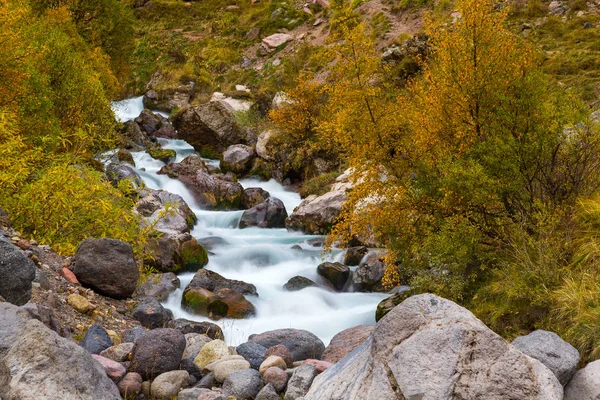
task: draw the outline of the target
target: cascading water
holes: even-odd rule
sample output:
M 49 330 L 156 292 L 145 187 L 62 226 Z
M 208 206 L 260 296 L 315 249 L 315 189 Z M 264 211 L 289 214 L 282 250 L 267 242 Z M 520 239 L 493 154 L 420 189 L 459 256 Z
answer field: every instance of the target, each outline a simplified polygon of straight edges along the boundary
M 144 152 L 133 153 L 137 171 L 147 186 L 153 189 L 160 189 L 181 195 L 198 217 L 198 222 L 191 234 L 202 243 L 209 239 L 214 245 L 210 248 L 208 268 L 228 278 L 251 283 L 256 286 L 259 296 L 246 296 L 256 307 L 256 317 L 237 320 L 225 319 L 215 322 L 222 327 L 227 342 L 232 346 L 245 342 L 250 334 L 283 328 L 305 329 L 317 335 L 327 344 L 336 333 L 357 325 L 374 323 L 375 307 L 386 295 L 371 293 L 336 293 L 323 288 L 308 288 L 295 292 L 286 291 L 282 286 L 293 276 L 300 275 L 321 283 L 316 271 L 320 262 L 337 260 L 342 257 L 340 250 L 325 255 L 322 248 L 312 246 L 308 241 L 322 237 L 290 232 L 284 229 L 238 228 L 238 223 L 243 211 L 209 211 L 200 209 L 189 192 L 181 182 L 156 173 L 165 164 L 154 159 Z M 273 180 L 266 182 L 250 179 L 239 181 L 243 187 L 260 187 L 282 201 L 289 215 L 301 200 L 298 194 L 284 189 L 280 184 Z M 210 319 L 185 312 L 181 306 L 182 291 L 194 276 L 193 272 L 179 275 L 181 288 L 172 294 L 163 304 L 173 312 L 174 317 L 200 321 Z M 113 107 L 119 120 L 135 119 L 141 98 L 126 100 Z M 195 151 L 185 141 L 160 139 L 161 147 L 177 151 L 177 163 Z M 293 245 L 299 245 L 301 249 L 292 249 Z M 208 163 L 219 163 L 215 159 Z

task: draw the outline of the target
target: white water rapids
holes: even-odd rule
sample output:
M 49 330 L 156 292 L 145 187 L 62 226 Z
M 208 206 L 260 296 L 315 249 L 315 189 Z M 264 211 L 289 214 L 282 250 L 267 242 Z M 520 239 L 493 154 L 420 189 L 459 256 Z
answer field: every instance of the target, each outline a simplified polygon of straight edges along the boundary
M 251 283 L 256 286 L 259 296 L 246 296 L 256 307 L 256 316 L 247 319 L 211 321 L 221 326 L 228 344 L 235 345 L 245 342 L 250 334 L 283 328 L 305 329 L 317 335 L 326 344 L 340 331 L 360 324 L 375 324 L 375 307 L 386 295 L 373 293 L 337 293 L 324 288 L 308 288 L 295 292 L 286 291 L 283 286 L 291 277 L 298 275 L 306 277 L 318 283 L 322 279 L 316 274 L 317 266 L 324 261 L 339 260 L 342 255 L 340 250 L 326 255 L 321 248 L 313 247 L 306 241 L 321 237 L 307 235 L 282 229 L 238 228 L 238 223 L 243 211 L 210 211 L 200 209 L 189 192 L 181 182 L 156 173 L 165 164 L 154 159 L 144 152 L 133 153 L 137 171 L 149 188 L 164 190 L 181 195 L 199 218 L 191 234 L 202 243 L 205 238 L 220 238 L 210 250 L 208 268 L 228 278 Z M 288 214 L 302 201 L 297 193 L 286 190 L 274 180 L 266 182 L 247 179 L 239 181 L 243 187 L 260 187 L 284 203 Z M 193 273 L 180 274 L 181 288 L 172 294 L 163 304 L 173 312 L 175 318 L 184 318 L 197 321 L 210 320 L 184 311 L 181 306 L 182 291 L 193 277 Z M 135 118 L 141 111 L 141 97 L 112 104 L 118 120 L 123 121 Z M 193 153 L 194 149 L 184 141 L 159 139 L 162 147 L 177 151 L 176 163 Z M 293 245 L 300 245 L 303 250 L 291 249 Z M 206 162 L 219 164 L 214 159 Z

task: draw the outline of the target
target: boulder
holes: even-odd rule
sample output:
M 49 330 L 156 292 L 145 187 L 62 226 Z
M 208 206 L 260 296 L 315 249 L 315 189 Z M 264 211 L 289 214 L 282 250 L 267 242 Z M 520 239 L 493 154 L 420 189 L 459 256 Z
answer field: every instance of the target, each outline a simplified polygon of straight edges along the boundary
M 571 345 L 563 340 L 555 333 L 543 330 L 537 330 L 527 335 L 516 337 L 511 344 L 527 355 L 538 360 L 552 371 L 563 386 L 567 384 L 577 369 L 580 359 L 579 351 Z
M 190 107 L 175 118 L 174 125 L 179 134 L 179 138 L 184 140 L 194 147 L 198 151 L 208 158 L 215 158 L 233 144 L 247 144 L 247 133 L 237 124 L 234 109 L 226 101 L 213 101 L 202 105 Z
M 154 144 L 147 147 L 146 152 L 153 158 L 167 164 L 175 160 L 176 156 L 176 151 L 171 149 L 163 149 L 159 144 Z
M 144 379 L 152 379 L 165 372 L 173 371 L 178 369 L 185 349 L 186 343 L 184 335 L 178 330 L 167 328 L 160 328 L 150 331 L 136 341 L 132 353 L 132 359 L 131 368 L 134 372 L 138 372 Z
M 366 258 L 352 274 L 352 284 L 355 291 L 366 292 L 378 291 L 379 292 L 386 291 L 383 287 L 382 281 L 385 271 L 385 265 L 376 253 L 371 253 Z
M 368 248 L 365 246 L 358 246 L 354 247 L 347 248 L 344 258 L 344 264 L 350 266 L 358 266 L 361 262 L 363 258 L 368 252 Z
M 189 312 L 198 315 L 206 316 L 214 320 L 218 320 L 226 316 L 229 310 L 229 306 L 216 294 L 206 289 L 200 288 L 186 288 L 183 294 L 181 304 L 184 309 Z
M 74 273 L 81 284 L 91 288 L 101 294 L 117 299 L 129 298 L 136 289 L 139 277 L 139 270 L 134 258 L 132 247 L 127 243 L 114 239 L 102 238 L 100 239 L 86 239 L 79 246 L 74 258 Z
M 135 341 L 148 333 L 149 331 L 139 326 L 137 326 L 132 328 L 124 330 L 122 333 L 121 338 L 121 342 L 124 343 L 135 343 Z
M 243 213 L 239 223 L 239 228 L 244 228 L 254 226 L 262 228 L 284 228 L 286 219 L 288 215 L 285 206 L 281 200 L 273 197 L 269 197 L 263 202 L 246 211 Z
M 184 334 L 193 333 L 197 333 L 205 335 L 212 339 L 224 339 L 223 333 L 220 327 L 213 323 L 205 321 L 200 322 L 187 320 L 188 319 L 179 318 L 169 322 L 169 327 L 180 331 Z
M 198 355 L 194 360 L 200 369 L 204 369 L 208 364 L 223 357 L 230 355 L 230 351 L 228 345 L 223 341 L 218 339 L 210 342 L 203 346 Z
M 149 240 L 147 246 L 148 257 L 144 260 L 144 264 L 153 267 L 159 271 L 164 272 L 194 272 L 206 265 L 208 262 L 208 255 L 205 249 L 190 234 L 176 235 L 165 233 L 159 237 Z
M 257 395 L 255 400 L 281 400 L 281 398 L 277 392 L 277 390 L 271 384 L 267 384 Z
M 259 368 L 259 371 L 261 375 L 265 373 L 268 369 L 273 368 L 275 367 L 280 369 L 285 370 L 287 369 L 287 365 L 285 361 L 281 357 L 274 355 L 267 357 L 261 364 Z
M 185 82 L 177 86 L 163 88 L 161 72 L 157 72 L 152 78 L 147 87 L 148 90 L 145 94 L 142 100 L 145 107 L 152 109 L 156 109 L 171 113 L 173 110 L 187 108 L 194 94 L 195 88 L 195 82 L 191 81 Z
M 347 329 L 335 335 L 332 339 L 322 355 L 322 360 L 327 361 L 332 363 L 336 363 L 364 343 L 371 334 L 373 330 L 374 326 L 362 325 Z
M 246 112 L 250 110 L 255 103 L 249 99 L 248 93 L 251 91 L 241 90 L 235 89 L 239 91 L 232 97 L 219 92 L 214 92 L 210 100 L 212 102 L 221 101 L 228 104 L 232 108 L 235 113 Z
M 298 291 L 308 287 L 317 287 L 318 285 L 313 281 L 305 277 L 301 276 L 294 276 L 284 285 L 284 289 L 291 291 Z
M 148 224 L 154 225 L 155 229 L 165 233 L 188 233 L 194 225 L 196 221 L 196 216 L 182 197 L 176 194 L 161 190 L 146 189 L 140 191 L 140 197 L 135 206 L 135 211 L 147 220 Z M 170 215 L 175 215 L 181 218 L 165 218 Z
M 265 359 L 267 349 L 263 346 L 259 344 L 246 342 L 236 347 L 236 352 L 249 362 L 252 368 L 258 370 L 261 364 Z
M 151 137 L 160 129 L 161 125 L 161 120 L 158 116 L 148 109 L 144 109 L 134 120 L 139 126 L 142 132 Z
M 340 263 L 324 262 L 317 267 L 317 273 L 331 283 L 335 289 L 339 291 L 343 290 L 350 275 L 350 268 Z
M 285 370 L 283 370 L 277 367 L 270 367 L 264 372 L 263 377 L 265 384 L 271 384 L 275 390 L 280 392 L 284 390 L 287 386 L 288 376 Z
M 216 210 L 236 210 L 240 208 L 244 195 L 244 189 L 234 178 L 231 174 L 211 174 L 201 158 L 197 155 L 193 154 L 185 158 L 182 162 L 169 164 L 161 168 L 157 174 L 165 174 L 174 179 L 180 180 L 192 194 L 199 205 L 207 209 Z
M 266 359 L 267 358 L 274 355 L 280 357 L 285 361 L 287 368 L 292 368 L 294 362 L 292 354 L 289 351 L 284 345 L 279 344 L 274 346 L 270 347 L 265 354 Z
M 127 398 L 137 396 L 141 391 L 143 381 L 141 375 L 137 373 L 133 372 L 128 372 L 121 380 L 117 385 L 120 393 L 123 398 Z
M 188 386 L 189 384 L 189 376 L 188 371 L 178 370 L 176 371 L 170 371 L 161 374 L 154 379 L 151 385 L 151 394 L 153 399 L 158 400 L 171 400 L 177 397 L 180 390 Z
M 263 386 L 260 374 L 255 369 L 245 369 L 233 373 L 228 376 L 223 383 L 222 392 L 225 398 L 232 396 L 238 399 L 254 399 L 257 395 Z
M 320 359 L 325 348 L 323 342 L 315 335 L 305 330 L 288 328 L 269 331 L 256 335 L 251 335 L 248 341 L 252 343 L 256 343 L 268 348 L 282 343 L 291 353 L 295 361 L 299 361 L 307 359 Z
M 180 287 L 181 284 L 179 279 L 172 271 L 167 273 L 160 273 L 148 275 L 146 280 L 137 288 L 137 293 L 143 297 L 153 297 L 160 301 L 166 300 L 170 294 Z
M 151 142 L 147 135 L 143 133 L 139 125 L 135 121 L 131 120 L 124 123 L 123 128 L 121 131 L 122 142 L 121 144 L 122 148 L 128 149 L 132 151 L 141 151 L 145 149 Z
M 303 364 L 295 369 L 289 381 L 285 395 L 284 400 L 296 400 L 303 397 L 309 390 L 313 381 L 317 375 L 317 369 L 314 365 L 308 364 Z
M 257 295 L 256 287 L 254 285 L 244 282 L 225 278 L 217 273 L 213 271 L 202 269 L 197 272 L 190 283 L 186 288 L 186 290 L 191 289 L 200 288 L 208 290 L 214 293 L 224 288 L 231 289 L 243 295 Z
M 564 400 L 597 400 L 600 396 L 600 360 L 595 361 L 590 363 L 584 368 L 575 373 L 565 388 L 564 396 Z
M 109 180 L 115 187 L 118 186 L 121 181 L 128 180 L 134 188 L 140 188 L 143 182 L 141 178 L 134 168 L 130 163 L 121 161 L 112 161 L 106 165 L 105 173 Z
M 401 303 L 411 295 L 411 288 L 407 286 L 400 286 L 399 288 L 400 290 L 389 297 L 381 301 L 378 305 L 376 309 L 376 321 L 379 321 L 381 319 L 394 308 Z
M 532 399 L 557 400 L 562 398 L 562 387 L 552 372 L 538 361 L 525 355 L 489 329 L 470 312 L 454 303 L 431 294 L 424 294 L 411 297 L 395 308 L 379 321 L 369 339 L 339 362 L 318 376 L 305 396 L 305 400 L 329 399 L 336 400 L 419 398 L 424 400 L 460 398 L 465 399 Z
M 99 362 L 103 367 L 107 376 L 114 382 L 117 383 L 125 376 L 126 370 L 124 366 L 120 363 L 101 356 L 100 355 L 92 354 L 92 357 Z
M 100 354 L 100 356 L 104 357 L 111 360 L 118 362 L 123 362 L 128 361 L 130 355 L 134 347 L 134 343 L 121 343 L 121 344 L 110 347 L 104 350 Z
M 150 329 L 162 328 L 166 327 L 168 322 L 170 319 L 169 315 L 160 302 L 155 297 L 146 297 L 141 300 L 133 311 L 132 313 L 132 317 L 139 321 L 143 327 Z
M 0 235 L 0 296 L 9 302 L 18 305 L 22 305 L 26 303 L 31 299 L 32 283 L 36 275 L 36 268 L 34 263 L 22 253 L 20 249 L 12 244 L 9 240 Z
M 270 194 L 262 188 L 256 188 L 246 188 L 244 191 L 244 195 L 242 203 L 242 209 L 249 209 L 254 207 L 263 202 L 270 197 Z
M 184 359 L 188 358 L 195 359 L 204 345 L 208 343 L 213 340 L 205 334 L 193 333 L 185 334 L 186 342 L 186 347 L 183 356 Z
M 31 319 L 26 321 L 20 327 L 18 334 L 14 336 L 11 345 L 0 360 L 0 397 L 8 399 L 33 400 L 42 399 L 54 400 L 75 399 L 121 400 L 116 384 L 110 380 L 101 364 L 82 348 L 55 333 L 49 329 L 40 321 Z M 0 331 L 4 332 L 3 328 L 5 313 L 0 320 Z
M 226 316 L 227 318 L 238 319 L 252 316 L 256 313 L 254 305 L 246 299 L 243 295 L 232 289 L 226 288 L 219 289 L 216 294 L 221 301 L 228 305 Z
M 103 351 L 113 346 L 113 343 L 109 335 L 105 329 L 95 323 L 94 325 L 90 326 L 85 335 L 79 344 L 91 354 L 95 354 L 99 355 Z
M 342 207 L 346 200 L 346 192 L 344 189 L 331 191 L 319 197 L 312 195 L 306 198 L 294 211 L 286 220 L 286 229 L 301 231 L 307 234 L 316 234 L 320 235 L 329 233 L 331 227 L 341 212 Z
M 220 168 L 223 172 L 231 172 L 238 175 L 242 175 L 250 170 L 255 155 L 253 147 L 241 144 L 237 144 L 228 147 L 226 151 L 221 155 Z

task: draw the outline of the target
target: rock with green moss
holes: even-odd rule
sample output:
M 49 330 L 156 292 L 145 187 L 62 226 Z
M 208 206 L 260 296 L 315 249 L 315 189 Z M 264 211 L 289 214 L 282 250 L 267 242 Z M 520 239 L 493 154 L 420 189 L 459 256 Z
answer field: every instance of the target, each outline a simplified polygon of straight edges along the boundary
M 164 162 L 167 163 L 175 159 L 176 155 L 176 151 L 171 149 L 164 149 L 157 146 L 153 146 L 153 147 L 147 149 L 148 154 L 153 158 Z
M 119 161 L 128 163 L 135 167 L 135 162 L 132 155 L 130 151 L 125 149 L 119 149 L 117 153 L 116 154 L 116 159 Z
M 413 294 L 414 294 L 410 287 L 406 286 L 401 286 L 399 291 L 391 296 L 381 301 L 378 305 L 376 311 L 376 321 L 378 321 L 382 318 L 394 308 L 405 300 Z
M 205 249 L 198 243 L 196 239 L 192 237 L 191 239 L 182 243 L 180 248 L 181 262 L 183 271 L 189 271 L 194 272 L 205 266 L 208 262 L 208 255 Z

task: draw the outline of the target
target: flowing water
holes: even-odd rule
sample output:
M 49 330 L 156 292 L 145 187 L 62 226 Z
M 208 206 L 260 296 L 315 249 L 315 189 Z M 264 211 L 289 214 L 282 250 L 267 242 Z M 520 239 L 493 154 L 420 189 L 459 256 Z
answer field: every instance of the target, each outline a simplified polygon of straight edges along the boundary
M 285 229 L 238 228 L 238 223 L 243 211 L 210 211 L 200 209 L 189 192 L 181 182 L 156 173 L 165 164 L 154 159 L 144 152 L 133 153 L 137 171 L 147 186 L 153 189 L 160 189 L 181 195 L 198 217 L 198 221 L 191 234 L 202 243 L 209 241 L 215 245 L 210 248 L 208 268 L 228 278 L 251 283 L 256 286 L 259 296 L 246 296 L 256 307 L 256 317 L 238 320 L 225 319 L 215 322 L 222 327 L 227 342 L 232 346 L 245 342 L 250 334 L 283 328 L 305 329 L 317 335 L 327 344 L 336 333 L 357 325 L 375 323 L 375 307 L 386 295 L 371 293 L 337 293 L 324 288 L 308 288 L 295 292 L 286 291 L 282 286 L 293 276 L 300 275 L 321 283 L 321 278 L 316 274 L 317 266 L 324 261 L 338 260 L 343 256 L 339 250 L 326 255 L 321 247 L 313 247 L 315 240 L 323 237 L 290 232 Z M 261 187 L 284 203 L 289 215 L 301 201 L 299 195 L 286 189 L 273 180 L 267 182 L 249 179 L 239 181 L 243 187 Z M 164 306 L 170 309 L 176 318 L 183 318 L 200 321 L 209 319 L 186 312 L 180 307 L 183 290 L 193 277 L 193 273 L 180 274 L 181 287 L 164 302 Z M 118 119 L 124 121 L 136 117 L 141 103 L 140 97 L 112 105 Z M 161 146 L 177 151 L 177 163 L 195 151 L 184 141 L 159 139 Z M 209 163 L 218 164 L 218 160 L 205 160 Z M 303 249 L 292 249 L 293 245 L 298 245 Z

